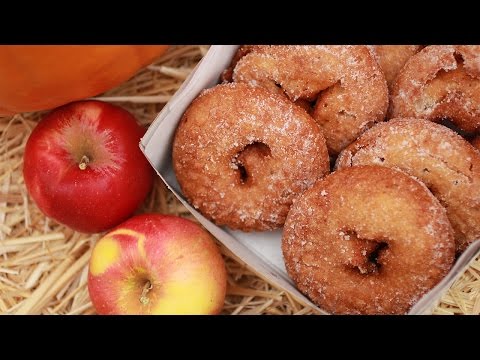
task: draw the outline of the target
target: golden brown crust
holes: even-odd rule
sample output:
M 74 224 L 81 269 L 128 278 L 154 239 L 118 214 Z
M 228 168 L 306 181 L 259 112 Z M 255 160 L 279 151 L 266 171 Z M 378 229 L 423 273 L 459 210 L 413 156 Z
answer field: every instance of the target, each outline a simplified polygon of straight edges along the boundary
M 455 247 L 453 232 L 443 207 L 422 183 L 400 171 L 378 166 L 359 166 L 339 170 L 321 180 L 297 198 L 288 215 L 284 228 L 282 247 L 287 271 L 300 290 L 323 309 L 336 314 L 401 314 L 407 312 L 412 305 L 447 274 L 453 264 Z
M 388 104 L 388 90 L 384 76 L 375 60 L 366 46 L 256 46 L 253 50 L 238 61 L 233 74 L 234 81 L 263 87 L 273 92 L 284 95 L 294 102 L 301 100 L 315 103 L 312 115 L 321 128 L 327 141 L 327 146 L 331 155 L 336 155 L 366 129 L 375 123 L 384 120 Z
M 409 59 L 399 74 L 392 90 L 392 102 L 390 111 L 391 117 L 403 117 L 424 118 L 431 121 L 438 121 L 444 118 L 448 118 L 461 129 L 467 132 L 475 132 L 480 130 L 480 46 L 428 46 Z
M 441 125 L 424 120 L 416 119 L 394 119 L 388 122 L 377 125 L 366 132 L 355 142 L 348 146 L 338 157 L 336 167 L 341 168 L 353 166 L 373 164 L 400 169 L 421 180 L 432 192 L 447 209 L 447 214 L 454 229 L 457 246 L 457 252 L 462 252 L 472 242 L 480 237 L 480 154 L 465 140 L 453 131 Z
M 260 88 L 231 83 L 217 86 L 204 92 L 193 101 L 183 116 L 176 132 L 173 145 L 173 161 L 175 173 L 184 195 L 194 207 L 217 224 L 246 231 L 275 229 L 282 226 L 294 197 L 329 172 L 329 160 L 324 137 L 314 120 L 303 110 L 284 98 Z
M 394 82 L 399 72 L 403 67 L 409 58 L 418 52 L 423 47 L 419 45 L 370 45 L 368 47 L 374 57 L 377 61 L 384 74 L 390 91 L 391 91 Z

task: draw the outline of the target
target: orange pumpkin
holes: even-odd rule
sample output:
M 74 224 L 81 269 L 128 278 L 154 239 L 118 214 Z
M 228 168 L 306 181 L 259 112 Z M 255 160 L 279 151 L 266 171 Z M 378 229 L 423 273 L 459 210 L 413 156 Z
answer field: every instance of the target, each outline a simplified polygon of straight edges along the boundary
M 20 112 L 26 112 L 50 109 L 77 100 L 97 95 L 120 84 L 130 78 L 141 68 L 147 65 L 164 52 L 169 47 L 164 45 L 141 46 L 121 45 L 37 45 L 30 46 L 9 45 L 0 46 L 0 116 L 9 115 Z

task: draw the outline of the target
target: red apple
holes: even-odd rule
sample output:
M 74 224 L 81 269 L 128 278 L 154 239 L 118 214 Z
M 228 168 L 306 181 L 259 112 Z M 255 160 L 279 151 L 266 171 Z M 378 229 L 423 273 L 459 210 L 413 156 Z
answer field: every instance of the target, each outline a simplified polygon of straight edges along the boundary
M 24 155 L 24 177 L 27 190 L 41 211 L 48 216 L 80 232 L 93 233 L 107 230 L 127 219 L 142 203 L 152 186 L 153 180 L 153 171 L 139 148 L 139 142 L 145 131 L 128 111 L 114 105 L 98 101 L 80 101 L 68 104 L 52 111 L 37 125 L 28 139 Z
M 145 214 L 133 217 L 117 227 L 97 242 L 93 250 L 89 267 L 88 288 L 91 300 L 97 312 L 103 314 L 218 314 L 221 310 L 225 299 L 227 275 L 224 262 L 218 248 L 209 233 L 192 221 L 175 216 L 152 214 Z

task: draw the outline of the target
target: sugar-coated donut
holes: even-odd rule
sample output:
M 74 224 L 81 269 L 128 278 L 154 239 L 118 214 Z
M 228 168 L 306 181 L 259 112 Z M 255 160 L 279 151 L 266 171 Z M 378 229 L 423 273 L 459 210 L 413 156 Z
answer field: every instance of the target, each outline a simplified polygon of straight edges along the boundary
M 261 88 L 232 83 L 217 86 L 201 93 L 186 110 L 176 131 L 173 146 L 173 163 L 176 176 L 186 199 L 204 215 L 216 223 L 245 231 L 274 229 L 282 226 L 294 198 L 320 178 L 329 172 L 329 159 L 324 137 L 316 122 L 303 110 L 284 97 Z
M 448 119 L 465 132 L 473 133 L 480 130 L 480 46 L 453 45 L 443 46 L 432 45 L 426 47 L 409 59 L 399 74 L 393 87 L 390 117 L 424 118 L 433 121 L 439 121 L 443 119 Z
M 337 314 L 404 314 L 422 296 L 437 284 L 449 271 L 454 260 L 455 246 L 452 229 L 443 207 L 423 184 L 403 172 L 380 166 L 359 166 L 339 170 L 320 180 L 296 199 L 288 215 L 283 232 L 282 249 L 288 273 L 300 290 L 319 306 L 329 312 Z
M 444 126 L 420 119 L 395 119 L 378 125 L 370 129 L 341 153 L 337 160 L 336 167 L 341 168 L 360 165 L 374 164 L 401 169 L 425 183 L 432 192 L 447 209 L 447 214 L 455 232 L 458 253 L 462 252 L 472 242 L 480 237 L 480 154 L 465 140 L 453 131 Z
M 409 58 L 419 51 L 422 47 L 419 45 L 369 45 L 368 47 L 372 54 L 379 64 L 385 76 L 390 91 L 399 72 L 403 67 Z
M 377 122 L 384 121 L 388 105 L 388 91 L 385 78 L 378 64 L 366 46 L 266 46 L 260 45 L 248 49 L 248 53 L 239 59 L 233 71 L 233 81 L 263 87 L 273 92 L 285 95 L 291 100 L 305 107 L 305 102 L 311 102 L 313 107 L 312 115 L 323 131 L 330 154 L 335 155 L 352 142 L 365 130 Z

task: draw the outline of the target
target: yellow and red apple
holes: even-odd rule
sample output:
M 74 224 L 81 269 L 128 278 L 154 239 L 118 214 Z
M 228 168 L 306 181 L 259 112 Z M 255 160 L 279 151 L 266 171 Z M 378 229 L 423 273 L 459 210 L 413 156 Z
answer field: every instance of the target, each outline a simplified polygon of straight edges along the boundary
M 89 266 L 88 289 L 93 304 L 98 314 L 218 314 L 221 310 L 225 299 L 227 274 L 224 261 L 217 246 L 209 233 L 192 221 L 175 216 L 152 214 L 137 215 L 118 226 L 97 242 L 93 250 Z

